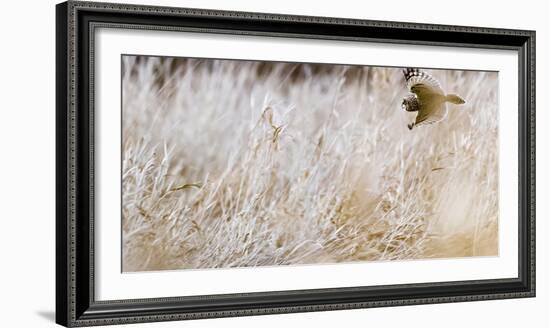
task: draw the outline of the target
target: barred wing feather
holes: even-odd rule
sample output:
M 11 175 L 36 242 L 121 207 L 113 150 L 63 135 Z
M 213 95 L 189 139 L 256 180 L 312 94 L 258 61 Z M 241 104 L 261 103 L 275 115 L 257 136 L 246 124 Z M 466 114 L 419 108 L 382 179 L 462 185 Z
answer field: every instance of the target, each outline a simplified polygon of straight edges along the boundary
M 434 93 L 445 94 L 440 84 L 437 80 L 427 73 L 416 68 L 407 68 L 403 70 L 403 71 L 407 84 L 408 88 L 412 93 L 415 86 L 423 85 L 428 88 Z

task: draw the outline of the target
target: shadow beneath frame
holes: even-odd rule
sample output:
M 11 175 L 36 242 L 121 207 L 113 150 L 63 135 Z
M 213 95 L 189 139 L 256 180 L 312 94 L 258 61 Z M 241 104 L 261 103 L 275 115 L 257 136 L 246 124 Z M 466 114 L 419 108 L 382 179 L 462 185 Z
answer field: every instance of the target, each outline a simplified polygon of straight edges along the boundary
M 47 311 L 37 311 L 36 314 L 44 319 L 53 323 L 55 323 L 55 312 L 53 311 L 49 311 L 45 310 Z

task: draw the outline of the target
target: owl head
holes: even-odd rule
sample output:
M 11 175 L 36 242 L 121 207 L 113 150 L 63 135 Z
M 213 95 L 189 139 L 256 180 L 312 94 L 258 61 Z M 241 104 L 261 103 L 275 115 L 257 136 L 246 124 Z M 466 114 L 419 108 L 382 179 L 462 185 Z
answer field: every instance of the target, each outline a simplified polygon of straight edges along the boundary
M 408 95 L 404 97 L 401 106 L 404 110 L 409 111 L 417 111 L 419 108 L 419 102 L 417 96 L 414 94 L 408 94 Z

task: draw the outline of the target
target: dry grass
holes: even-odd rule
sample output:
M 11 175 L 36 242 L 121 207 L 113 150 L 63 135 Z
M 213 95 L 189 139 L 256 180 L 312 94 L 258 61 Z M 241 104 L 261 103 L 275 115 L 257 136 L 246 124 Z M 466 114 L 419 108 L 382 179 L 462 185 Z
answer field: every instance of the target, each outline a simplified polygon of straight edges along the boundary
M 446 89 L 462 95 L 468 102 L 461 108 L 452 106 L 445 122 L 407 130 L 412 115 L 400 109 L 401 100 L 406 91 L 400 69 L 207 60 L 176 60 L 125 56 L 123 62 L 123 271 L 230 267 L 492 255 L 498 254 L 497 73 L 429 70 Z

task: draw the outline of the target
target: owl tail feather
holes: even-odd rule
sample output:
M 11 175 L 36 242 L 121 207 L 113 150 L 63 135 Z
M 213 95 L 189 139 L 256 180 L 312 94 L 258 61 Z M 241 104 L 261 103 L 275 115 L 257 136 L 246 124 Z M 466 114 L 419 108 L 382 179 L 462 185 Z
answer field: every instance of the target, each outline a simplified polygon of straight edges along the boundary
M 446 94 L 445 100 L 448 102 L 459 105 L 460 104 L 464 104 L 465 102 L 465 100 L 459 96 L 455 94 L 448 94 L 447 96 Z

